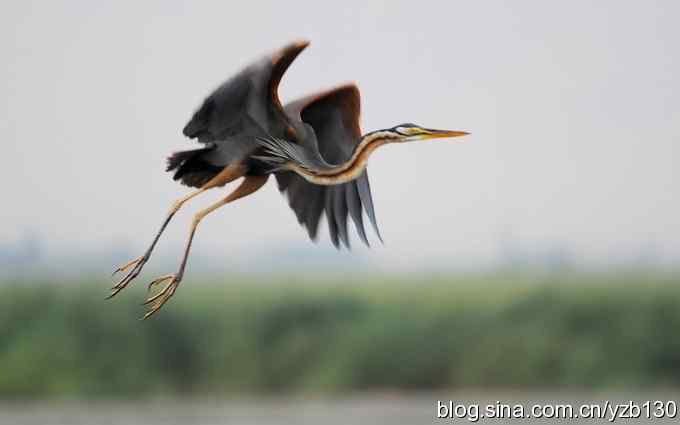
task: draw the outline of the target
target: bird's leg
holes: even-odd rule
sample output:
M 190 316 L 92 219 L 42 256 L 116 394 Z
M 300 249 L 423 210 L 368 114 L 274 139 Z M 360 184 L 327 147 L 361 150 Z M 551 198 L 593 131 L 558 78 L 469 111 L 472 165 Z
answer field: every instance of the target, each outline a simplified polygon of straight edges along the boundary
M 135 279 L 149 259 L 160 237 L 173 217 L 186 202 L 206 191 L 213 188 L 222 186 L 240 177 L 246 172 L 242 165 L 231 165 L 226 167 L 218 174 L 197 190 L 192 192 L 173 203 L 161 227 L 155 236 L 152 242 L 143 255 L 117 268 L 113 273 L 114 275 L 120 272 L 127 272 L 112 288 L 112 293 L 106 298 L 111 298 L 127 286 L 131 281 Z
M 152 281 L 148 286 L 149 291 L 155 286 L 165 282 L 168 282 L 160 291 L 146 300 L 144 304 L 149 306 L 149 311 L 144 315 L 144 319 L 148 318 L 160 309 L 174 294 L 183 277 L 190 251 L 193 239 L 198 225 L 203 218 L 212 212 L 223 206 L 240 198 L 250 195 L 262 187 L 267 180 L 267 176 L 247 176 L 238 187 L 225 198 L 196 214 L 192 222 L 183 257 L 178 270 L 176 274 L 162 276 Z
M 152 242 L 143 255 L 117 268 L 112 275 L 122 272 L 127 272 L 112 288 L 112 293 L 106 298 L 111 298 L 127 286 L 130 282 L 136 278 L 150 257 L 152 252 L 165 229 L 172 218 L 185 202 L 204 192 L 207 189 L 199 189 L 176 201 L 172 205 L 161 227 L 155 236 Z

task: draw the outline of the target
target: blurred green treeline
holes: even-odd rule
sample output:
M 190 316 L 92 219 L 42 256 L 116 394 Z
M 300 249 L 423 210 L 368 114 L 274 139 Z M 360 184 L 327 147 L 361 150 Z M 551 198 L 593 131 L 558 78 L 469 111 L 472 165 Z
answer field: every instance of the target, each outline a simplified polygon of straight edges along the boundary
M 680 279 L 676 276 L 649 276 L 634 273 L 627 276 L 596 275 L 572 276 L 473 275 L 448 277 L 353 280 L 349 282 L 301 283 L 290 280 L 263 282 L 185 282 L 173 300 L 151 320 L 141 321 L 143 286 L 138 282 L 112 301 L 104 301 L 109 284 L 99 281 L 74 283 L 10 282 L 0 283 L 0 398 L 111 397 L 198 395 L 234 395 L 367 390 L 465 388 L 627 388 L 680 386 Z

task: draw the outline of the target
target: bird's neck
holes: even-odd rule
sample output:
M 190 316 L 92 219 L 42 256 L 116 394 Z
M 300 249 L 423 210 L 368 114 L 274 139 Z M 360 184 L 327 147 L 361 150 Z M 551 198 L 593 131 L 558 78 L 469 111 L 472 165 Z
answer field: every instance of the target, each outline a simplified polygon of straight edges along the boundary
M 364 135 L 359 143 L 354 150 L 351 156 L 346 162 L 320 170 L 308 170 L 294 165 L 292 170 L 301 175 L 307 180 L 313 183 L 321 185 L 335 185 L 345 183 L 354 179 L 360 176 L 366 168 L 369 156 L 379 147 L 393 141 L 389 133 L 381 131 L 375 131 Z

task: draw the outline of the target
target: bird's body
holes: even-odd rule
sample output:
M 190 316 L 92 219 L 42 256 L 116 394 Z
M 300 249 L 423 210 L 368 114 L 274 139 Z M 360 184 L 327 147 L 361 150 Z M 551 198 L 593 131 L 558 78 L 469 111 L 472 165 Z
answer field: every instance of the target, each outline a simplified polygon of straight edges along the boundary
M 254 164 L 249 164 L 249 159 L 258 146 L 254 138 L 272 135 L 279 137 L 294 137 L 294 130 L 290 124 L 278 98 L 278 85 L 284 73 L 298 54 L 308 45 L 301 42 L 292 44 L 278 52 L 255 61 L 238 74 L 222 84 L 208 96 L 183 129 L 184 135 L 206 146 L 202 149 L 175 153 L 168 160 L 168 171 L 175 170 L 174 178 L 191 187 L 200 187 L 230 164 L 240 163 L 248 167 L 250 173 L 257 173 Z
M 151 245 L 142 256 L 115 270 L 128 272 L 114 287 L 110 297 L 114 296 L 139 274 L 168 223 L 185 202 L 210 189 L 223 186 L 236 179 L 243 178 L 242 183 L 225 198 L 200 212 L 194 218 L 179 272 L 151 281 L 150 288 L 165 281 L 168 285 L 146 301 L 151 307 L 145 318 L 156 312 L 174 293 L 183 276 L 196 228 L 203 217 L 222 206 L 256 191 L 264 185 L 271 174 L 275 175 L 281 192 L 286 194 L 291 208 L 312 239 L 316 239 L 321 218 L 325 214 L 331 240 L 337 248 L 342 244 L 349 248 L 348 216 L 352 218 L 359 237 L 368 245 L 363 223 L 363 211 L 367 215 L 376 233 L 380 238 L 366 168 L 369 157 L 373 151 L 384 144 L 440 137 L 457 137 L 468 133 L 426 129 L 409 123 L 361 135 L 359 123 L 360 95 L 357 86 L 349 84 L 311 95 L 282 106 L 278 94 L 278 86 L 285 71 L 308 43 L 296 42 L 253 63 L 224 83 L 208 96 L 183 129 L 184 135 L 202 144 L 200 148 L 173 153 L 168 159 L 168 171 L 172 171 L 174 179 L 197 190 L 175 202 Z

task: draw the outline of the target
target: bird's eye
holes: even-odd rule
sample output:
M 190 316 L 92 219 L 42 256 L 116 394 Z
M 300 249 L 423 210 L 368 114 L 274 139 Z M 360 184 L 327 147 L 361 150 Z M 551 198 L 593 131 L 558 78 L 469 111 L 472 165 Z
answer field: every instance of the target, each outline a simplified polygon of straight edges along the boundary
M 394 130 L 395 131 L 400 134 L 406 136 L 410 136 L 418 133 L 419 128 L 420 127 L 416 125 L 411 123 L 405 123 L 395 127 Z

